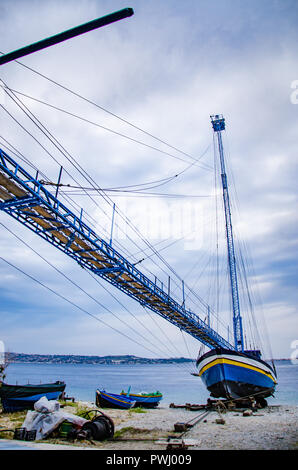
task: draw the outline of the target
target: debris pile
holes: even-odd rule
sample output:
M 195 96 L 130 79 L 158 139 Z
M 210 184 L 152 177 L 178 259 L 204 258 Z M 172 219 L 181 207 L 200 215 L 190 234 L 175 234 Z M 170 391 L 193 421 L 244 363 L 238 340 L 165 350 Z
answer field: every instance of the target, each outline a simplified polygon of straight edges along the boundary
M 75 439 L 102 440 L 113 437 L 114 433 L 114 424 L 111 418 L 106 415 L 99 410 L 89 410 L 84 417 L 65 412 L 60 409 L 59 401 L 49 400 L 45 397 L 41 397 L 34 405 L 34 411 L 28 411 L 22 427 L 15 429 L 14 435 L 14 439 L 23 440 L 39 440 L 47 438 L 55 432 L 59 433 L 60 437 L 65 437 L 74 441 Z M 94 418 L 87 419 L 92 411 L 96 413 Z

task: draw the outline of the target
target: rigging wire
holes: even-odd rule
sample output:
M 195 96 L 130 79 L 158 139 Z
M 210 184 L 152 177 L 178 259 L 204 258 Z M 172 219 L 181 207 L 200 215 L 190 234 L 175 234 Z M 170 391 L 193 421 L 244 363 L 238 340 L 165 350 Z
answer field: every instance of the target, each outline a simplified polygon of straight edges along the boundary
M 4 87 L 12 92 L 16 93 L 31 99 L 45 105 L 58 111 L 73 117 L 104 130 L 109 132 L 113 134 L 124 138 L 135 143 L 137 143 L 150 149 L 161 153 L 175 159 L 186 162 L 186 160 L 172 154 L 164 151 L 158 148 L 145 143 L 141 141 L 107 127 L 78 115 L 67 111 L 63 109 L 45 102 L 31 97 L 31 96 L 26 95 L 8 87 Z M 204 169 L 210 169 L 200 165 L 198 165 Z
M 33 139 L 54 161 L 60 166 L 58 161 L 33 135 L 33 134 L 28 131 L 3 105 L 0 105 L 3 110 L 22 128 L 25 132 L 33 138 Z M 108 216 L 104 210 L 96 203 L 93 198 L 89 195 L 90 198 L 104 214 L 105 214 L 107 218 Z M 67 174 L 79 184 L 70 174 L 65 168 L 64 170 L 66 174 Z M 107 233 L 105 229 L 102 227 L 106 233 Z
M 24 155 L 2 136 L 0 136 L 4 141 L 14 149 L 14 152 L 5 145 L 3 146 L 7 148 L 15 155 L 20 159 L 26 163 L 31 167 L 37 171 L 45 180 L 50 181 L 47 176 L 43 173 L 34 165 Z M 62 191 L 60 191 L 60 195 L 63 196 L 74 209 L 78 208 L 78 209 L 79 214 L 81 210 L 81 206 L 79 206 L 73 199 L 69 197 L 69 195 Z M 97 221 L 85 210 L 84 212 L 85 218 L 91 220 L 92 222 L 91 224 L 95 223 L 96 225 Z M 130 254 L 122 245 L 121 249 L 129 256 L 130 256 Z M 106 233 L 108 235 L 109 235 L 105 228 L 101 227 Z
M 127 217 L 123 214 L 121 214 L 121 210 L 119 213 L 119 207 L 116 211 L 125 221 L 134 231 L 134 232 L 138 234 L 144 243 L 145 243 L 152 248 L 153 248 L 148 241 L 144 239 L 137 228 L 133 226 Z M 78 166 L 85 174 L 85 179 L 88 180 L 88 178 L 94 183 L 96 188 L 99 189 L 97 185 L 91 176 L 85 171 L 83 169 L 75 159 L 67 152 L 70 157 L 76 162 L 75 167 Z M 156 252 L 156 254 L 159 258 L 167 267 L 180 281 L 182 280 L 175 270 Z M 109 204 L 113 204 L 113 202 L 108 196 L 108 202 Z M 7 94 L 11 97 L 7 91 L 6 88 L 10 89 L 6 86 L 4 89 Z M 23 103 L 19 100 L 26 109 L 28 110 L 28 107 Z M 65 150 L 60 143 L 58 144 Z M 41 124 L 39 120 L 37 120 L 40 124 Z M 50 134 L 52 138 L 53 138 L 52 134 Z M 28 115 L 24 110 L 23 111 Z M 13 101 L 16 101 L 13 99 L 12 97 Z M 35 119 L 38 119 L 35 117 L 34 115 Z M 55 140 L 58 142 L 56 138 Z M 39 127 L 38 124 L 37 127 Z M 49 132 L 48 129 L 47 132 Z
M 89 100 L 84 99 L 94 105 L 95 105 L 101 109 L 118 118 L 130 125 L 142 131 L 143 133 L 143 130 L 133 125 L 125 120 L 114 114 L 97 105 Z M 35 71 L 33 72 L 37 73 L 47 79 L 48 79 L 54 83 L 59 86 L 61 86 L 61 85 L 56 82 L 55 82 L 47 77 L 46 77 L 39 73 Z M 81 96 L 71 90 L 67 89 L 67 91 L 69 91 L 77 96 L 78 96 L 83 99 L 85 98 Z M 30 69 L 30 67 L 24 66 L 26 65 L 20 63 L 20 64 L 29 69 Z M 66 87 L 63 87 L 62 85 L 62 88 L 66 89 Z M 151 134 L 146 133 L 149 135 Z M 34 70 L 32 69 L 31 69 L 32 71 Z M 153 136 L 152 136 L 152 137 L 156 138 Z
M 245 242 L 242 242 L 243 247 L 242 249 L 241 242 L 241 238 L 239 235 L 238 240 L 239 240 L 237 246 L 236 244 L 237 252 L 236 254 L 238 258 L 239 275 L 243 277 L 243 295 L 242 299 L 246 304 L 246 308 L 247 314 L 245 320 L 248 325 L 250 332 L 252 341 L 260 346 L 262 345 L 261 339 L 255 317 L 252 299 L 252 294 L 249 287 L 248 280 L 247 265 L 248 267 L 248 258 L 246 258 L 244 253 L 245 251 L 244 249 L 246 245 Z M 240 219 L 240 215 L 239 206 L 240 206 L 238 194 L 235 182 L 233 171 L 230 167 L 228 161 L 227 165 L 231 178 L 231 183 L 233 187 L 233 191 L 231 203 L 233 210 Z M 268 344 L 270 349 L 270 343 L 268 337 Z M 254 324 L 252 328 L 251 322 Z M 234 229 L 237 230 L 237 225 Z
M 39 172 L 38 168 L 34 165 L 23 155 L 8 141 L 4 137 L 0 135 L 0 139 L 4 140 L 7 143 L 5 144 L 1 142 L 1 146 L 5 148 L 16 156 L 22 161 L 26 163 L 36 171 Z M 162 251 L 167 248 L 180 241 L 183 240 L 184 236 L 180 238 L 175 240 L 171 242 L 167 245 L 161 248 L 160 251 Z M 152 257 L 154 255 L 149 255 L 144 258 L 138 261 L 137 263 L 139 263 L 143 261 L 148 258 Z M 141 250 L 131 256 L 135 258 L 137 254 L 144 253 L 144 250 Z M 168 240 L 162 240 L 158 242 L 157 242 L 155 246 L 156 246 Z M 41 173 L 44 178 L 48 178 L 45 175 Z M 39 181 L 43 184 L 45 184 L 45 182 L 43 181 Z M 85 214 L 89 215 L 88 214 L 85 210 Z
M 218 199 L 217 195 L 218 183 L 217 175 L 218 169 L 218 165 L 216 156 L 215 133 L 213 133 L 213 138 L 214 160 L 214 182 L 215 202 L 216 220 L 215 224 L 216 228 L 216 307 L 217 317 L 219 314 L 219 232 L 218 209 Z
M 103 188 L 103 191 L 108 191 L 119 190 L 138 187 L 141 186 L 146 186 L 158 183 L 162 183 L 148 188 L 141 188 L 140 191 L 141 191 L 145 189 L 151 189 L 166 184 L 175 178 L 179 176 L 179 174 L 176 174 L 176 175 L 165 178 L 151 182 L 145 183 L 141 183 L 133 185 L 120 186 L 116 187 Z M 88 190 L 92 191 L 95 189 L 92 187 L 85 187 L 59 183 L 49 182 L 45 182 L 41 181 L 42 184 L 56 186 L 63 187 L 67 187 L 71 188 Z M 135 191 L 139 191 L 140 190 L 135 189 Z
M 70 154 L 64 148 L 40 122 L 31 112 L 26 105 L 20 101 L 20 99 L 16 97 L 16 99 L 22 103 L 22 104 L 29 112 L 39 123 L 44 128 L 51 137 L 48 136 L 32 118 L 28 114 L 11 96 L 5 88 L 5 91 L 10 97 L 20 108 L 29 118 L 44 134 L 53 144 L 71 163 L 87 181 L 96 184 L 92 178 Z M 133 230 L 142 240 L 157 256 L 179 279 L 181 281 L 180 277 L 160 255 L 152 246 L 140 233 L 139 230 L 134 227 L 126 216 L 121 214 L 117 209 L 116 211 L 122 218 Z M 1 105 L 4 110 L 22 127 L 24 131 L 30 134 L 33 138 L 46 152 L 50 156 L 58 163 L 57 161 L 43 145 L 30 133 L 6 110 L 3 105 Z M 103 199 L 111 205 L 112 203 L 109 197 L 105 198 L 103 194 Z M 196 293 L 192 292 L 193 295 L 202 303 L 203 301 Z M 60 145 L 63 150 L 62 151 L 52 139 L 53 139 Z M 129 236 L 128 238 L 137 246 L 138 246 Z M 107 217 L 107 215 L 99 205 L 100 210 L 103 211 Z M 90 198 L 95 202 L 93 198 L 89 195 Z M 66 173 L 70 176 L 69 172 Z M 153 263 L 157 264 L 154 260 Z M 63 152 L 65 151 L 67 155 Z M 70 158 L 67 157 L 68 154 Z
M 86 271 L 87 273 L 93 277 L 96 281 L 98 283 L 109 293 L 114 297 L 117 302 L 121 305 L 130 313 L 126 307 L 111 293 L 110 293 L 108 289 L 100 283 L 98 279 L 93 276 L 89 271 Z M 150 333 L 152 335 L 160 341 L 159 338 L 157 338 L 148 328 L 148 330 Z M 149 315 L 152 321 L 153 320 L 152 316 L 149 312 L 145 310 Z M 178 355 L 180 353 L 177 349 L 176 347 L 173 348 L 177 351 L 178 351 Z M 28 162 L 27 161 L 26 157 L 24 157 L 24 161 Z M 167 337 L 170 343 L 172 341 Z M 166 346 L 169 351 L 171 352 L 169 348 Z M 43 175 L 44 178 L 47 178 L 45 177 L 47 176 Z M 154 319 L 154 323 L 157 324 L 155 321 Z M 17 152 L 19 152 L 16 148 Z M 142 325 L 145 327 L 143 324 Z
M 22 128 L 27 134 L 31 136 L 36 143 L 41 146 L 42 150 L 43 149 L 58 165 L 59 163 L 55 158 L 33 135 L 33 134 L 28 131 L 12 114 L 2 105 L 0 105 L 3 110 Z M 64 171 L 71 177 L 70 172 L 69 174 L 67 170 Z M 108 215 L 106 214 L 105 214 L 106 216 Z M 92 199 L 91 196 L 90 198 Z M 105 228 L 104 230 L 106 231 Z
M 194 372 L 196 369 L 196 362 L 193 357 L 192 357 L 187 343 L 182 329 L 181 330 L 180 329 L 181 333 L 181 334 L 184 341 L 185 346 L 188 353 L 189 358 L 192 360 L 192 365 Z
M 24 156 L 24 155 L 2 136 L 0 136 L 10 147 L 2 143 L 3 146 L 16 156 L 22 161 L 24 162 L 34 169 L 35 169 L 38 174 L 42 175 L 42 177 L 49 181 L 50 181 L 45 174 L 40 171 L 36 166 L 32 164 L 28 158 Z M 67 197 L 63 191 L 62 190 L 59 194 L 66 198 L 68 202 L 76 211 L 76 208 L 79 208 L 79 212 L 81 209 L 81 207 L 67 195 Z M 87 211 L 85 211 L 85 218 L 90 218 L 93 222 L 97 222 L 93 218 L 93 217 L 89 215 Z M 14 150 L 10 149 L 11 146 Z M 105 230 L 103 226 L 103 230 Z
M 156 193 L 139 191 L 119 190 L 96 189 L 95 191 L 99 193 L 92 196 L 101 196 L 100 192 L 102 191 L 107 194 L 112 193 L 113 197 L 130 195 L 131 197 L 138 197 L 143 195 L 152 197 L 153 196 L 169 198 L 208 198 L 212 195 L 198 195 L 184 194 L 162 193 Z M 79 192 L 68 191 L 65 193 L 72 195 L 89 195 L 89 193 L 84 191 L 83 193 Z M 136 196 L 131 196 L 133 193 Z M 65 186 L 64 184 L 59 186 Z
M 2 142 L 1 141 L 1 146 L 5 148 L 20 159 L 22 161 L 27 164 L 33 169 L 37 172 L 38 172 L 38 168 L 31 162 L 25 157 L 22 155 L 20 153 L 10 142 L 1 135 L 0 134 L 0 139 L 7 143 L 6 144 Z
M 95 277 L 91 272 L 86 270 L 86 271 L 101 287 L 113 297 L 116 302 L 120 304 L 123 308 L 125 310 L 135 318 L 142 326 L 148 332 L 156 339 L 172 354 L 173 354 L 173 351 L 171 351 L 167 345 L 163 342 L 143 323 L 133 314 L 130 311 L 114 294 L 113 295 L 105 285 L 99 281 L 98 277 Z M 173 347 L 173 350 L 175 349 L 178 354 L 180 354 L 176 347 Z M 151 313 L 150 315 L 148 310 L 148 316 L 152 319 Z M 169 342 L 173 345 L 172 341 L 170 339 Z
M 155 345 L 147 338 L 137 331 L 130 325 L 120 318 L 107 307 L 100 302 L 90 294 L 84 289 L 71 279 L 64 273 L 33 248 L 26 242 L 10 229 L 2 223 L 0 221 L 0 225 L 13 235 L 16 238 L 45 262 L 57 272 L 70 282 L 72 284 L 100 306 L 102 308 L 112 315 L 118 320 L 126 326 L 128 326 L 132 331 L 138 335 L 144 340 L 148 342 L 153 347 L 160 350 L 164 355 L 164 352 L 159 347 Z M 126 310 L 130 313 L 128 309 Z
M 171 344 L 178 354 L 181 354 L 181 351 L 179 351 L 175 344 L 166 333 L 164 328 L 163 330 L 156 318 L 152 314 L 149 310 L 145 305 L 142 305 L 142 306 L 147 313 L 151 318 L 152 322 L 156 325 L 163 335 L 167 341 L 167 342 Z
M 174 348 L 178 351 L 178 353 L 180 352 L 176 349 L 178 348 Z M 150 317 L 152 318 L 151 314 Z M 155 321 L 155 323 L 156 323 L 156 322 Z M 168 338 L 168 337 L 167 336 L 167 338 Z
M 240 276 L 242 276 L 243 285 L 243 294 L 242 298 L 247 304 L 247 318 L 245 319 L 248 323 L 249 329 L 252 329 L 251 338 L 260 348 L 263 342 L 261 338 L 256 320 L 256 316 L 254 312 L 253 304 L 260 306 L 260 310 L 263 315 L 261 298 L 255 299 L 254 292 L 250 290 L 248 282 L 248 274 L 247 269 L 249 268 L 251 272 L 251 276 L 256 279 L 255 271 L 253 265 L 252 257 L 249 251 L 249 247 L 245 241 L 241 240 L 240 236 L 236 238 L 239 240 L 237 248 L 238 263 Z M 231 204 L 235 213 L 240 217 L 239 205 L 239 200 L 233 172 L 229 165 L 229 159 L 227 159 L 227 167 L 231 178 L 231 182 L 233 189 L 231 200 Z M 262 325 L 266 339 L 267 346 L 273 364 L 273 356 L 266 323 L 264 316 L 262 319 Z M 233 227 L 236 232 L 237 230 L 237 225 Z M 226 142 L 227 144 L 227 134 L 225 131 Z M 256 288 L 258 292 L 258 285 L 256 282 Z M 254 323 L 252 328 L 252 326 L 250 322 Z
M 97 316 L 78 305 L 74 302 L 63 295 L 57 292 L 53 289 L 40 281 L 12 263 L 6 259 L 1 256 L 0 255 L 0 259 L 18 271 L 49 291 L 58 297 L 67 302 L 89 316 L 115 331 L 136 344 L 146 349 L 151 353 L 156 354 L 156 353 L 137 341 L 133 339 L 121 331 L 105 322 L 105 321 L 97 317 Z
M 6 92 L 12 99 L 20 108 L 36 125 L 51 141 L 60 152 L 69 160 L 69 159 L 61 149 L 54 143 L 52 139 L 54 139 L 69 156 L 72 164 L 84 177 L 90 184 L 90 181 L 96 185 L 93 179 L 69 153 L 64 148 L 52 135 L 46 128 L 46 131 L 50 134 L 51 138 L 44 132 L 28 114 L 11 96 L 5 88 Z M 151 248 L 161 262 L 181 281 L 183 280 L 180 277 L 175 271 L 154 248 L 146 239 L 144 239 L 137 228 L 133 226 L 128 218 L 116 209 L 116 211 L 122 218 L 142 240 L 147 246 Z M 196 297 L 199 302 L 204 305 L 204 302 L 198 294 L 194 292 L 187 286 L 186 286 L 190 291 L 194 297 Z M 36 117 L 29 111 L 27 106 L 18 99 L 22 104 L 39 123 L 44 127 Z M 104 198 L 111 206 L 112 202 L 109 197 L 104 197 Z M 42 146 L 51 157 L 57 162 L 57 160 Z M 11 114 L 2 106 L 9 115 Z M 28 132 L 22 125 L 21 127 L 27 132 Z M 138 245 L 132 240 L 137 247 Z M 38 142 L 36 138 L 34 139 Z M 157 263 L 154 261 L 155 265 Z
M 196 158 L 181 150 L 171 145 L 158 137 L 157 137 L 145 130 L 139 127 L 125 119 L 115 114 L 91 100 L 87 98 L 65 86 L 36 70 L 26 65 L 21 62 L 16 60 L 15 62 L 18 64 L 34 73 L 68 92 L 77 97 L 103 111 L 116 118 L 130 126 L 140 131 L 163 144 L 190 158 L 193 160 L 197 160 Z M 0 54 L 5 54 L 0 51 Z

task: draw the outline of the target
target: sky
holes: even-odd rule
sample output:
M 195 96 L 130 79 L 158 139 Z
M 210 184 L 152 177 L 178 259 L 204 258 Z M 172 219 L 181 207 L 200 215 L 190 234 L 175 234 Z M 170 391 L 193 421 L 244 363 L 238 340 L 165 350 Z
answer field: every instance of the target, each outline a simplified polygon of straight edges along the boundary
M 39 75 L 14 62 L 1 66 L 0 79 L 12 89 L 82 117 L 84 121 L 21 95 L 17 95 L 101 188 L 114 188 L 147 183 L 157 195 L 112 192 L 108 202 L 97 194 L 92 199 L 84 192 L 69 188 L 60 193 L 62 200 L 83 207 L 85 220 L 105 239 L 110 239 L 113 202 L 117 204 L 112 244 L 132 262 L 142 261 L 137 267 L 149 277 L 156 275 L 166 286 L 171 275 L 171 294 L 182 303 L 182 278 L 186 284 L 186 304 L 202 318 L 206 318 L 206 302 L 219 314 L 212 316 L 212 326 L 225 336 L 230 318 L 229 294 L 219 182 L 214 175 L 214 146 L 210 115 L 222 113 L 226 121 L 226 131 L 223 137 L 231 195 L 233 223 L 236 239 L 247 259 L 248 280 L 255 305 L 255 315 L 267 356 L 289 359 L 298 338 L 297 317 L 297 132 L 298 128 L 297 1 L 267 0 L 244 2 L 238 0 L 132 1 L 68 0 L 64 1 L 0 0 L 0 51 L 5 53 L 125 7 L 135 9 L 131 17 L 20 59 L 26 66 L 38 71 Z M 83 354 L 87 355 L 128 354 L 149 357 L 197 356 L 200 344 L 100 279 L 96 281 L 73 261 L 6 214 L 0 213 L 1 338 L 7 351 L 42 354 Z M 90 187 L 88 182 L 22 112 L 10 98 L 2 93 L 0 97 L 0 147 L 29 170 L 14 152 L 19 152 L 52 181 L 57 181 L 60 165 L 63 166 L 62 183 Z M 168 265 L 163 264 L 124 221 L 123 214 L 161 254 Z M 33 277 L 99 319 L 93 318 L 36 282 Z M 219 281 L 215 281 L 216 226 L 218 227 Z M 252 325 L 244 299 L 241 307 L 248 333 Z M 44 78 L 40 73 L 86 98 L 87 102 Z M 166 197 L 159 194 L 178 194 L 183 197 Z M 189 286 L 197 296 L 189 293 Z

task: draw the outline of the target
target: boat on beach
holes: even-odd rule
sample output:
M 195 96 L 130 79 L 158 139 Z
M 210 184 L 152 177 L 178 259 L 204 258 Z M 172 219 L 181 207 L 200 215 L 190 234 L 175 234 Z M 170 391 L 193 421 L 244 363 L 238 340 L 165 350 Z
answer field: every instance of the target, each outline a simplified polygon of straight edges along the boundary
M 271 365 L 263 360 L 260 348 L 247 349 L 248 339 L 244 328 L 238 288 L 239 267 L 239 258 L 236 254 L 233 233 L 230 202 L 222 137 L 222 133 L 225 129 L 225 120 L 222 115 L 211 115 L 211 120 L 215 139 L 217 143 L 225 222 L 225 234 L 226 238 L 231 308 L 232 312 L 233 342 L 228 349 L 218 345 L 205 354 L 199 356 L 196 363 L 198 373 L 213 398 L 240 399 L 253 397 L 260 406 L 265 407 L 267 403 L 265 398 L 273 395 L 277 382 L 276 372 L 273 360 Z M 244 271 L 246 294 L 249 300 L 252 315 L 254 315 L 245 270 Z M 256 333 L 256 325 L 253 321 L 255 331 L 251 333 Z M 254 341 L 252 336 L 250 340 Z
M 60 381 L 53 383 L 41 384 L 33 385 L 35 384 L 17 385 L 7 384 L 3 382 L 0 383 L 0 398 L 2 407 L 4 412 L 12 412 L 25 410 L 34 408 L 34 403 L 44 396 L 49 400 L 57 400 L 65 390 L 66 384 Z
M 130 393 L 130 391 L 126 392 L 122 390 L 120 395 L 125 396 L 131 398 L 136 402 L 134 406 L 136 407 L 141 406 L 139 407 L 152 408 L 157 407 L 160 401 L 162 400 L 163 396 L 159 391 L 154 392 L 150 393 L 145 392 L 135 393 Z
M 232 350 L 217 348 L 201 356 L 197 361 L 198 373 L 206 387 L 210 392 L 212 397 L 217 398 L 223 397 L 227 399 L 238 399 L 253 396 L 260 405 L 266 406 L 265 398 L 271 396 L 274 392 L 277 381 L 275 371 L 269 364 L 261 359 L 259 351 L 244 351 L 243 353 Z
M 96 406 L 98 407 L 109 408 L 126 409 L 130 409 L 135 405 L 136 401 L 132 398 L 126 396 L 105 392 L 107 391 L 101 390 L 96 390 Z

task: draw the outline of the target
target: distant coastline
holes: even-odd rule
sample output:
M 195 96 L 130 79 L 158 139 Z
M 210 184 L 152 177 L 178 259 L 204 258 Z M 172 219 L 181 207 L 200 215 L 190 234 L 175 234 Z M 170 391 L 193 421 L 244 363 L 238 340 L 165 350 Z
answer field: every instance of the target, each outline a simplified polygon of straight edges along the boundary
M 30 354 L 10 352 L 6 354 L 7 363 L 38 363 L 45 364 L 43 363 L 54 364 L 107 364 L 111 365 L 124 364 L 164 364 L 187 363 L 192 363 L 195 359 L 185 358 L 186 357 L 174 358 L 145 358 L 132 355 L 109 355 L 105 356 L 71 355 L 54 355 Z M 290 359 L 276 359 L 274 360 L 279 362 L 283 361 L 290 361 Z
M 146 358 L 129 355 L 116 355 L 98 356 L 76 355 L 51 355 L 29 354 L 11 352 L 6 354 L 7 361 L 10 363 L 38 363 L 61 364 L 116 364 L 165 364 L 178 363 L 193 362 L 192 359 L 182 357 L 180 358 L 171 358 L 167 359 L 163 358 Z

